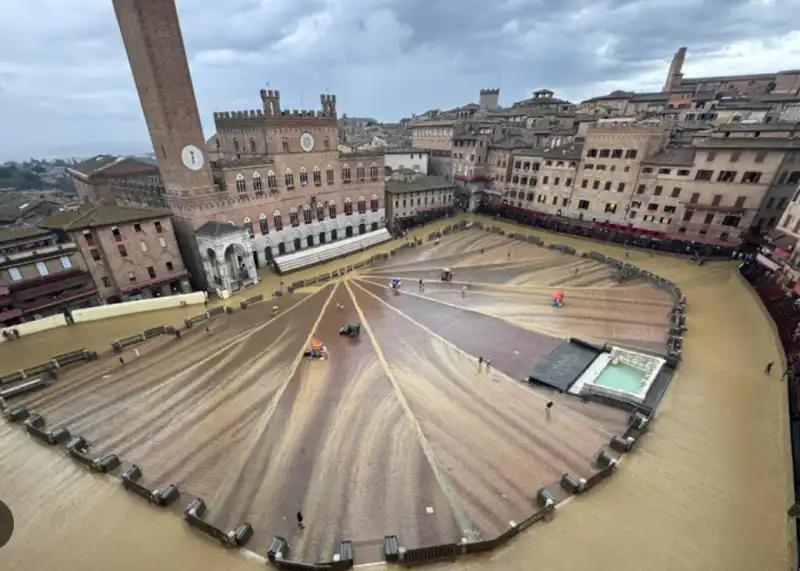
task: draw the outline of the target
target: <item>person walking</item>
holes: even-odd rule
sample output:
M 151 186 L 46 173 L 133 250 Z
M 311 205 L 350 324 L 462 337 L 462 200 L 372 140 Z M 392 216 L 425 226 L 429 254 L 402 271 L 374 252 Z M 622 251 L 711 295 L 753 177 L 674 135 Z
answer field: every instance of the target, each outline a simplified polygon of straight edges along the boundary
M 546 416 L 550 419 L 551 411 L 554 403 L 552 400 L 547 402 L 545 408 Z
M 772 368 L 774 364 L 774 362 L 770 361 L 767 365 L 764 371 L 765 374 L 770 375 L 771 373 Z
M 297 523 L 298 526 L 301 530 L 305 528 L 303 515 L 301 511 L 298 511 L 296 515 Z

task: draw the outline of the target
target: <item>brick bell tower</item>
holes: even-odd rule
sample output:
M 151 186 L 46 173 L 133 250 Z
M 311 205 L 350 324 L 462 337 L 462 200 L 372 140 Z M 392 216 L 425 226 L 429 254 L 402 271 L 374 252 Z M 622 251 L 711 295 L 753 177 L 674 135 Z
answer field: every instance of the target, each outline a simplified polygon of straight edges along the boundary
M 203 196 L 215 191 L 199 113 L 177 12 L 175 0 L 113 0 L 113 4 L 161 176 L 165 192 L 164 198 L 174 214 L 173 223 L 182 254 L 192 276 L 192 281 L 196 288 L 204 286 L 205 278 L 193 231 L 201 222 L 194 203 Z

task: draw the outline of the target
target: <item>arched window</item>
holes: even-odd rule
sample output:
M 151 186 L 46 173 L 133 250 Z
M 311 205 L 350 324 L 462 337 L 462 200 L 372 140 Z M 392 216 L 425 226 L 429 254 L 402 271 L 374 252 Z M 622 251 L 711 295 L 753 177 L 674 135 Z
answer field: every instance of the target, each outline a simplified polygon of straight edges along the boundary
M 268 223 L 266 215 L 262 213 L 259 218 L 260 228 L 261 233 L 266 235 L 269 231 Z
M 371 211 L 376 213 L 379 209 L 379 200 L 377 195 L 373 195 L 371 199 Z
M 221 144 L 219 139 L 217 137 L 215 140 L 215 143 L 217 151 L 219 151 L 221 147 Z
M 365 214 L 366 212 L 366 201 L 364 197 L 362 196 L 363 197 L 359 197 L 357 204 L 359 214 Z
M 365 179 L 365 170 L 362 164 L 358 164 L 357 166 L 356 173 L 357 182 L 363 183 Z
M 351 175 L 350 168 L 349 166 L 345 164 L 341 169 L 341 173 L 342 183 L 347 184 L 351 183 Z
M 253 189 L 256 191 L 261 191 L 263 190 L 262 181 L 259 173 L 255 172 L 253 175 L 252 179 Z
M 348 196 L 344 200 L 344 212 L 346 216 L 352 215 L 352 205 L 351 200 Z
M 334 170 L 332 166 L 328 164 L 326 171 L 326 180 L 328 185 L 333 185 L 334 183 Z
M 244 225 L 243 226 L 247 233 L 252 236 L 253 234 L 253 229 L 252 220 L 248 217 L 246 217 L 244 221 Z
M 282 140 L 282 146 L 283 152 L 289 153 L 289 142 L 288 138 L 284 137 Z
M 268 171 L 268 188 L 271 190 L 277 190 L 278 186 L 276 175 L 272 170 Z
M 283 225 L 281 213 L 277 210 L 276 210 L 273 215 L 273 222 L 274 226 L 277 231 L 281 231 L 283 229 Z
M 252 138 L 250 138 L 250 152 L 252 153 L 256 153 L 257 149 L 256 148 L 256 143 L 254 139 Z
M 329 212 L 329 218 L 334 219 L 337 217 L 337 212 L 335 202 L 331 201 L 328 208 Z
M 379 170 L 377 165 L 376 163 L 372 163 L 370 167 L 370 177 L 371 181 L 377 181 L 378 179 L 378 174 Z
M 318 166 L 315 166 L 313 170 L 313 181 L 315 186 L 322 186 L 321 172 Z
M 316 212 L 317 220 L 320 221 L 324 220 L 325 215 L 324 214 L 324 207 L 322 203 L 318 202 L 317 201 L 316 208 Z
M 237 153 L 240 151 L 240 146 L 239 142 L 235 137 L 233 140 L 234 151 Z
M 326 135 L 323 140 L 323 147 L 326 151 L 327 150 L 330 148 L 330 142 L 328 137 Z
M 292 227 L 296 227 L 299 226 L 299 218 L 297 209 L 293 206 L 290 211 L 290 223 Z
M 289 189 L 294 189 L 295 185 L 294 184 L 294 178 L 291 169 L 286 169 L 285 176 L 285 184 L 288 190 Z
M 244 177 L 240 172 L 236 177 L 236 188 L 239 193 L 243 193 L 246 192 L 246 183 Z
M 304 223 L 307 224 L 311 224 L 312 222 L 312 211 L 309 205 L 305 205 L 303 209 Z
M 300 177 L 299 175 L 301 187 L 302 186 L 307 186 L 308 184 L 308 179 L 307 172 L 305 168 L 306 167 L 301 167 L 300 170 Z

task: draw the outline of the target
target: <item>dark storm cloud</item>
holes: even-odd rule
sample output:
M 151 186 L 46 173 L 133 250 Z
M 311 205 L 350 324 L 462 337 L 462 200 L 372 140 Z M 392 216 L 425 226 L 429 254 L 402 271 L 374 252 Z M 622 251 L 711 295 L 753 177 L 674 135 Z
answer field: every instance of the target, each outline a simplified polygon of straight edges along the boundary
M 534 0 L 297 0 L 178 0 L 178 9 L 206 131 L 213 131 L 211 111 L 259 106 L 258 90 L 268 84 L 281 90 L 285 107 L 317 107 L 319 93 L 326 90 L 337 93 L 340 111 L 390 120 L 431 108 L 447 108 L 474 100 L 480 88 L 500 85 L 503 104 L 523 98 L 532 89 L 546 86 L 571 99 L 581 99 L 617 88 L 651 89 L 660 87 L 671 56 L 680 45 L 689 46 L 688 72 L 716 73 L 720 50 L 732 44 L 740 45 L 737 61 L 743 73 L 800 67 L 795 49 L 799 42 L 792 16 L 800 10 L 800 0 Z M 110 0 L 6 0 L 0 9 L 0 124 L 6 137 L 0 138 L 0 158 L 47 152 L 47 147 L 82 146 L 93 153 L 102 142 L 147 143 L 146 131 Z M 784 59 L 749 57 L 747 50 L 789 38 L 793 47 Z

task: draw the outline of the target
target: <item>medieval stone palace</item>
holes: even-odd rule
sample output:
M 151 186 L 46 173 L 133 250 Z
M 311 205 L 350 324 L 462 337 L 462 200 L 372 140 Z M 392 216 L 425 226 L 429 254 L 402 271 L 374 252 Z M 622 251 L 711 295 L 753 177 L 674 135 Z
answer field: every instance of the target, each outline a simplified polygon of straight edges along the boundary
M 279 91 L 261 90 L 261 109 L 214 113 L 216 135 L 205 141 L 174 0 L 114 0 L 115 9 L 161 176 L 122 178 L 113 181 L 112 193 L 118 203 L 168 207 L 174 214 L 173 222 L 183 254 L 196 286 L 236 289 L 258 280 L 256 269 L 282 255 L 378 230 L 384 226 L 383 186 L 383 155 L 368 150 L 346 155 L 338 150 L 336 95 L 321 95 L 321 110 L 282 110 Z

